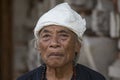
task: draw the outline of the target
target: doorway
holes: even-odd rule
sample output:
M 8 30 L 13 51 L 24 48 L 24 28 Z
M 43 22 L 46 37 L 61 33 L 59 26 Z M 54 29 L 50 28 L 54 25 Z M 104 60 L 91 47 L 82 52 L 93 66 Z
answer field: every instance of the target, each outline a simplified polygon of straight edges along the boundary
M 12 80 L 12 71 L 13 73 L 12 68 L 12 59 L 13 53 L 12 38 L 12 0 L 0 0 L 0 80 Z

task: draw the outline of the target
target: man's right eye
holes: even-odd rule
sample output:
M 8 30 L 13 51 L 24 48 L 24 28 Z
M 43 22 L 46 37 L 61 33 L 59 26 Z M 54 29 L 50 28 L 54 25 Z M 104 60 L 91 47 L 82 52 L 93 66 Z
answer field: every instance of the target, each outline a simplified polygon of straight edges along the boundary
M 45 34 L 41 36 L 41 39 L 45 41 L 46 41 L 50 39 L 50 34 Z
M 42 36 L 42 38 L 46 38 L 51 36 L 48 34 L 46 34 Z

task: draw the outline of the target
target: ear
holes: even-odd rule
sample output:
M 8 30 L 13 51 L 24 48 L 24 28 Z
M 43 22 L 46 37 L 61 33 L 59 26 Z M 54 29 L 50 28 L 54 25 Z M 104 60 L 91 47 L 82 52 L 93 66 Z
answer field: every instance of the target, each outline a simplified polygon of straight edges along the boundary
M 75 44 L 75 52 L 79 53 L 80 52 L 81 44 L 78 40 L 77 40 Z
M 35 44 L 35 48 L 39 51 L 41 50 L 39 44 L 38 40 L 36 40 L 34 44 Z

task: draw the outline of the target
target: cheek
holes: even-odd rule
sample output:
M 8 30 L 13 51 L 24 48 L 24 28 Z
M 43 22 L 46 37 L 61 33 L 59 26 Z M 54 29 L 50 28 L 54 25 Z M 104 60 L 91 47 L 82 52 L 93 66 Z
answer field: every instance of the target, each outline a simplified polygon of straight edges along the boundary
M 66 56 L 68 59 L 73 60 L 75 55 L 75 43 L 70 41 L 70 42 L 66 44 L 64 42 L 64 47 Z
M 39 45 L 39 50 L 41 57 L 45 57 L 45 56 L 47 52 L 47 44 L 40 42 Z
M 40 52 L 42 52 L 46 51 L 47 47 L 48 44 L 41 41 L 39 43 L 39 48 Z
M 69 56 L 70 57 L 74 57 L 75 49 L 74 51 L 74 46 L 70 45 L 70 47 L 66 47 L 68 48 L 66 50 Z
M 71 39 L 68 41 L 65 42 L 67 43 L 63 43 L 64 47 L 66 47 L 66 51 L 67 50 L 71 52 L 74 52 L 75 48 L 75 41 Z

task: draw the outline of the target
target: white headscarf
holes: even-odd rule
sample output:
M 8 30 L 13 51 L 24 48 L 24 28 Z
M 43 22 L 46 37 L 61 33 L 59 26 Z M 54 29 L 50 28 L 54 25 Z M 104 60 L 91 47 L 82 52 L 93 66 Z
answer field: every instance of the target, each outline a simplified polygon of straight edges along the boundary
M 58 5 L 44 14 L 44 15 L 40 17 L 34 29 L 34 34 L 36 39 L 37 38 L 38 40 L 39 32 L 43 27 L 50 25 L 58 25 L 63 26 L 74 32 L 78 37 L 78 38 L 81 42 L 83 34 L 84 33 L 86 29 L 85 25 L 86 27 L 86 23 L 85 19 L 81 19 L 83 18 L 76 12 L 72 9 L 71 8 L 68 4 L 69 3 L 62 3 Z

